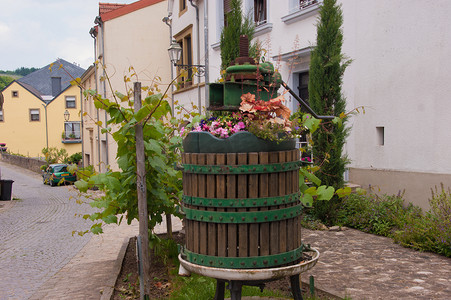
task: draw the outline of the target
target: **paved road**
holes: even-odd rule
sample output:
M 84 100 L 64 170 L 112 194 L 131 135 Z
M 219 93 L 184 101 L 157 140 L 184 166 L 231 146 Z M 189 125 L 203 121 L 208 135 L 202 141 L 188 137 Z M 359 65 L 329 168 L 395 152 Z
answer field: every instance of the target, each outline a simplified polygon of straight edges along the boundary
M 83 236 L 72 235 L 72 231 L 82 231 L 88 229 L 91 223 L 75 214 L 85 214 L 94 210 L 87 204 L 77 204 L 74 189 L 66 186 L 52 187 L 42 184 L 42 179 L 39 174 L 11 165 L 0 162 L 2 178 L 14 180 L 13 187 L 13 197 L 17 198 L 9 209 L 0 209 L 0 300 L 13 299 L 28 299 L 34 292 L 73 258 L 91 238 L 91 233 Z

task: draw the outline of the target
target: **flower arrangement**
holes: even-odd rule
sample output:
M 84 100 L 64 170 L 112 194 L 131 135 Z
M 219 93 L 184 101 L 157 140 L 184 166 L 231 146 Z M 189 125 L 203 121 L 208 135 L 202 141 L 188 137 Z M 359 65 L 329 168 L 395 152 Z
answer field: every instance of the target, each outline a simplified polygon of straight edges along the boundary
M 239 112 L 225 112 L 219 113 L 209 118 L 205 118 L 192 128 L 192 132 L 208 132 L 219 138 L 228 138 L 233 134 L 240 131 L 247 131 L 252 133 L 258 137 L 267 140 L 280 141 L 291 138 L 298 135 L 301 130 L 300 126 L 293 126 L 295 122 L 290 121 L 291 110 L 282 103 L 285 101 L 282 95 L 268 101 L 256 100 L 254 94 L 248 93 L 241 96 L 241 100 Z

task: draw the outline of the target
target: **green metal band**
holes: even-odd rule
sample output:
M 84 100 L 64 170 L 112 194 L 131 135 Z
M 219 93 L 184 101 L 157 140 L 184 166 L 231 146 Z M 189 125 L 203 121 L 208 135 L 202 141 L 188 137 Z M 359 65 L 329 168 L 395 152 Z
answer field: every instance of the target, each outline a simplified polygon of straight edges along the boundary
M 207 165 L 185 164 L 183 165 L 185 173 L 210 174 L 255 174 L 264 173 L 285 172 L 297 170 L 304 164 L 302 161 L 293 161 L 291 162 L 277 163 L 269 164 L 247 165 Z
M 225 268 L 238 269 L 261 268 L 267 268 L 277 266 L 294 262 L 302 257 L 304 247 L 302 244 L 301 247 L 291 251 L 278 254 L 264 256 L 242 257 L 222 257 L 198 254 L 182 248 L 181 254 L 185 256 L 187 261 L 196 264 L 210 267 Z
M 211 207 L 224 208 L 263 207 L 268 206 L 288 204 L 298 202 L 300 198 L 300 193 L 298 192 L 296 193 L 290 194 L 282 196 L 272 197 L 257 198 L 237 199 L 213 198 L 192 197 L 192 196 L 183 195 L 182 199 L 185 204 L 198 206 Z
M 190 220 L 213 223 L 233 223 L 237 224 L 250 223 L 254 223 L 273 222 L 287 219 L 295 217 L 301 214 L 302 204 L 297 204 L 299 205 L 281 209 L 260 211 L 240 212 L 224 212 L 200 210 L 183 207 L 183 211 L 186 219 Z

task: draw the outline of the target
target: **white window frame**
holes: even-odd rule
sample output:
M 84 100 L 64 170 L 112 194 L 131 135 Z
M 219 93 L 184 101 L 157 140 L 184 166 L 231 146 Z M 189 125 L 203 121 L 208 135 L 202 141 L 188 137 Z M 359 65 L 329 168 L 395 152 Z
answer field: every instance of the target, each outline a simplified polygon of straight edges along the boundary
M 64 124 L 64 135 L 65 139 L 70 139 L 70 135 L 74 133 L 75 139 L 81 139 L 81 122 L 79 121 L 66 121 Z
M 76 96 L 65 96 L 65 107 L 70 109 L 71 108 L 76 108 Z M 69 106 L 68 104 L 73 102 L 73 106 Z
M 39 122 L 40 120 L 40 109 L 38 108 L 30 108 L 29 111 L 29 118 L 30 122 Z M 37 116 L 37 119 L 33 119 L 33 116 Z

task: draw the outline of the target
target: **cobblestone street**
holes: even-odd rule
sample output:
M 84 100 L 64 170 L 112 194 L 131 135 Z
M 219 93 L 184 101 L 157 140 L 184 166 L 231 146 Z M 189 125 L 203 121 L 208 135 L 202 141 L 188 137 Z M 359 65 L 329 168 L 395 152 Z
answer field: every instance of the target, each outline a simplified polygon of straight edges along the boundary
M 2 179 L 10 179 L 14 180 L 12 192 L 14 198 L 9 209 L 0 209 L 0 267 L 2 271 L 0 283 L 0 300 L 11 299 L 27 299 L 32 296 L 34 292 L 73 258 L 91 238 L 91 234 L 80 236 L 76 234 L 72 236 L 72 231 L 84 231 L 90 227 L 91 222 L 83 219 L 76 214 L 85 214 L 94 210 L 87 204 L 76 204 L 76 194 L 72 186 L 65 186 L 51 187 L 42 183 L 42 179 L 39 174 L 11 165 L 0 162 Z

